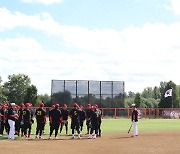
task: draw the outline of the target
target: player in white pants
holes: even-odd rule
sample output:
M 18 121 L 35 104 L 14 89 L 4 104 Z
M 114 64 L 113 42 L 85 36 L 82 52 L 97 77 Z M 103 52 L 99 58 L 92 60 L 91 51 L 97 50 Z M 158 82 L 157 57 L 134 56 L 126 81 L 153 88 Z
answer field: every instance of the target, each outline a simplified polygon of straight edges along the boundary
M 14 110 L 15 106 L 15 103 L 10 103 L 9 105 L 7 119 L 8 117 L 8 122 L 10 127 L 9 136 L 8 134 L 8 139 L 14 140 L 16 138 L 14 137 L 15 131 L 15 119 L 19 117 L 18 116 L 15 112 Z
M 10 119 L 8 119 L 8 123 L 10 127 L 9 136 L 8 134 L 8 139 L 10 139 L 14 140 L 15 138 L 14 139 L 15 129 L 15 121 L 14 121 Z
M 133 136 L 131 137 L 137 137 L 138 135 L 138 112 L 136 108 L 135 104 L 133 104 L 131 105 L 132 109 L 132 115 L 131 119 L 132 117 L 133 129 Z

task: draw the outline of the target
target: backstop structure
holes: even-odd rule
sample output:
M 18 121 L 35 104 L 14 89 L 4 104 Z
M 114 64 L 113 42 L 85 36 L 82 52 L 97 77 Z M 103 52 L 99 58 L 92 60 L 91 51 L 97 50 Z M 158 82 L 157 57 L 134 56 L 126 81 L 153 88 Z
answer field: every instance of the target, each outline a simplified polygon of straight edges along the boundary
M 102 107 L 124 107 L 124 85 L 125 85 L 124 81 L 107 81 L 77 80 L 52 80 L 51 87 L 51 96 L 52 104 L 59 103 L 60 105 L 64 103 L 69 104 L 67 105 L 72 105 L 73 102 L 77 102 L 80 104 L 87 105 L 88 103 L 99 104 L 101 108 Z

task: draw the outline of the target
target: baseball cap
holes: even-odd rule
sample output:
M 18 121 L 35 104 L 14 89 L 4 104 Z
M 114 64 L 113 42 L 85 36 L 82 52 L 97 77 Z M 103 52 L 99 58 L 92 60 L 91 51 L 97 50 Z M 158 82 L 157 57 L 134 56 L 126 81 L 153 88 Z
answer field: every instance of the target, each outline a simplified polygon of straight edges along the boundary
M 135 107 L 137 105 L 133 104 L 132 103 L 131 107 Z
M 44 107 L 44 103 L 40 103 L 40 107 Z
M 25 106 L 26 107 L 30 107 L 31 106 L 30 103 L 26 103 Z
M 59 108 L 59 104 L 55 104 L 55 108 Z
M 75 103 L 74 102 L 73 107 L 78 107 L 78 105 L 79 104 Z

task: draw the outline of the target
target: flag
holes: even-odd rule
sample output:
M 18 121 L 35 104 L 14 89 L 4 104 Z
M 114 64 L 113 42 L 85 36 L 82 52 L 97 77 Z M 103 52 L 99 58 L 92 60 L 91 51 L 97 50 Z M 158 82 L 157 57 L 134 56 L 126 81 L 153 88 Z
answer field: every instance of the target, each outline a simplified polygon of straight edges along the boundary
M 172 89 L 168 89 L 165 93 L 164 97 L 166 98 L 167 97 L 172 96 Z

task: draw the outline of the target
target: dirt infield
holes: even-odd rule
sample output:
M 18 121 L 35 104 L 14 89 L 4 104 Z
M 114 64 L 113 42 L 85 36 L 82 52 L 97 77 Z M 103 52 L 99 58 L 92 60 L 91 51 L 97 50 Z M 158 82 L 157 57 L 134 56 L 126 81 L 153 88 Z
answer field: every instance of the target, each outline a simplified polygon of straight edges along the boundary
M 150 154 L 161 154 L 180 153 L 180 131 L 170 131 L 166 132 L 164 131 L 162 132 L 142 132 L 139 136 L 135 138 L 131 138 L 129 134 L 108 134 L 104 135 L 100 138 L 94 139 L 87 139 L 87 136 L 82 137 L 82 139 L 73 139 L 75 140 L 70 139 L 70 136 L 62 136 L 57 140 L 52 140 L 54 139 L 49 140 L 45 139 L 41 140 L 30 139 L 26 140 L 25 139 L 12 141 L 6 140 L 0 140 L 0 153 L 5 153 L 12 154 L 16 153 L 21 154 L 52 154 L 57 153 L 71 154 L 75 153 L 80 154 L 121 154 L 119 153 L 126 154 L 145 154 L 143 153 Z

